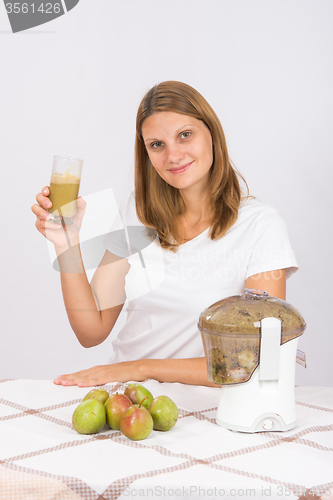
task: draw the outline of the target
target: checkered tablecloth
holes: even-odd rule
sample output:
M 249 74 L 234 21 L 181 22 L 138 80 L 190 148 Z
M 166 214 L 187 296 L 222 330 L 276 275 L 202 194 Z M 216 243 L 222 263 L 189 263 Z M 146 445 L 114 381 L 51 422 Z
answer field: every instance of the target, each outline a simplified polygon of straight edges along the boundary
M 167 433 L 155 431 L 145 440 L 132 442 L 120 433 L 106 428 L 97 435 L 81 435 L 75 432 L 71 423 L 72 413 L 89 389 L 85 388 L 55 386 L 52 381 L 36 380 L 0 380 L 0 500 L 107 500 L 133 498 L 196 499 L 208 498 L 309 499 L 333 499 L 333 387 L 296 387 L 297 426 L 293 430 L 283 433 L 267 433 L 247 434 L 229 431 L 215 424 L 215 416 L 221 389 L 156 382 L 150 379 L 143 383 L 155 397 L 162 394 L 168 395 L 180 408 L 180 417 L 175 427 Z M 124 391 L 124 384 L 109 384 L 104 387 L 111 393 Z

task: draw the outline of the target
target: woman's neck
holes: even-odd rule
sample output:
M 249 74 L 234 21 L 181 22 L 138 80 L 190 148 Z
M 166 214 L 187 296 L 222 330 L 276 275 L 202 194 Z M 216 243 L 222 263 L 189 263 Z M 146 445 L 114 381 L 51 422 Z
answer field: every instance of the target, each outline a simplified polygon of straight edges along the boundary
M 185 191 L 181 191 L 181 195 L 184 201 L 185 205 L 185 212 L 183 216 L 187 222 L 189 226 L 196 226 L 202 223 L 209 223 L 211 219 L 211 207 L 209 206 L 207 193 L 200 191 L 191 190 L 191 192 Z
M 211 209 L 207 201 L 207 195 L 203 195 L 203 193 L 193 192 L 193 189 L 191 193 L 185 192 L 187 193 L 181 192 L 185 205 L 185 213 L 180 217 L 179 224 L 179 233 L 180 243 L 183 243 L 196 237 L 208 228 L 211 224 Z

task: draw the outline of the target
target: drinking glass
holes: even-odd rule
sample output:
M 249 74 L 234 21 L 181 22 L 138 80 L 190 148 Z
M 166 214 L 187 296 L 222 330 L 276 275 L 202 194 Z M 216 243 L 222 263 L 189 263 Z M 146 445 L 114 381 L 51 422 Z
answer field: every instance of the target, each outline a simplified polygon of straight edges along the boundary
M 83 160 L 69 156 L 56 155 L 54 158 L 50 184 L 50 193 L 49 198 L 52 203 L 52 207 L 48 211 L 51 216 L 50 222 L 65 224 L 72 224 L 77 207 L 77 201 L 81 177 Z

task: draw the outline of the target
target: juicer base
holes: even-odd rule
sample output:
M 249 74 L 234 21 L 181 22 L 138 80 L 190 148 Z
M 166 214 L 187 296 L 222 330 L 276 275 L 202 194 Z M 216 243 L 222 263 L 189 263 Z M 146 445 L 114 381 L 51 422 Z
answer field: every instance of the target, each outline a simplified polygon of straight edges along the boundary
M 261 415 L 254 421 L 252 425 L 248 427 L 240 426 L 225 422 L 217 418 L 216 419 L 216 423 L 222 427 L 226 428 L 233 431 L 243 432 L 247 433 L 266 432 L 287 431 L 292 429 L 296 426 L 296 421 L 295 421 L 286 425 L 281 416 L 275 413 L 267 413 Z

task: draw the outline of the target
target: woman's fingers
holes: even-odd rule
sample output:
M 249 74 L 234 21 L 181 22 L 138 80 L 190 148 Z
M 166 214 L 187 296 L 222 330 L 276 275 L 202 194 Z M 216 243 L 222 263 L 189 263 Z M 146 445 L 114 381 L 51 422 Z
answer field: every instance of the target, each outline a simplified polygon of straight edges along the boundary
M 42 192 L 37 194 L 36 197 L 37 204 L 33 204 L 31 207 L 32 212 L 34 213 L 39 220 L 48 220 L 50 219 L 50 215 L 47 211 L 52 205 L 52 204 L 48 197 L 47 197 L 49 193 L 49 189 L 47 186 L 42 189 Z
M 41 192 L 37 194 L 36 199 L 37 203 L 41 206 L 46 209 L 48 209 L 53 205 L 48 197 L 50 193 L 50 191 L 48 187 L 47 186 L 43 188 Z
M 77 200 L 77 208 L 80 210 L 85 210 L 86 206 L 86 202 L 84 200 L 80 195 Z
M 37 204 L 33 204 L 31 207 L 32 212 L 41 220 L 50 220 L 50 215 L 47 210 L 52 207 L 52 203 L 48 197 L 48 195 L 51 193 L 47 185 L 46 187 L 42 188 L 42 191 L 36 195 Z M 81 221 L 85 212 L 86 202 L 80 196 L 77 200 L 77 209 L 76 213 L 77 219 Z M 53 225 L 48 228 L 53 228 Z
M 80 387 L 89 387 L 101 385 L 114 382 L 127 382 L 131 380 L 136 380 L 138 381 L 143 380 L 142 375 L 138 369 L 138 361 L 128 361 L 119 363 L 104 365 L 99 365 L 86 370 L 80 371 L 72 374 L 60 375 L 53 382 L 58 385 L 69 386 L 76 385 Z
M 53 382 L 57 385 L 70 386 L 77 385 L 81 387 L 87 387 L 99 385 L 102 385 L 111 381 L 110 376 L 109 369 L 111 365 L 103 365 L 99 366 L 96 366 L 92 368 L 71 374 L 61 375 L 57 377 Z
M 50 214 L 49 214 L 42 209 L 39 205 L 36 204 L 31 207 L 31 209 L 36 216 L 36 220 L 35 225 L 38 231 L 42 233 L 45 237 L 45 231 L 48 230 L 54 229 L 56 230 L 62 228 L 61 224 L 56 224 L 52 222 L 49 222 L 50 216 Z
M 62 226 L 61 224 L 45 221 L 40 221 L 40 226 L 43 232 L 45 232 L 49 230 L 57 230 L 62 228 Z
M 45 210 L 38 204 L 33 204 L 31 207 L 32 212 L 35 214 L 38 219 L 42 220 L 46 220 L 50 219 L 50 214 Z
M 80 226 L 85 212 L 86 207 L 86 203 L 81 196 L 77 200 L 77 209 L 75 215 L 75 219 L 79 222 Z
M 47 239 L 60 248 L 67 248 L 70 240 L 70 247 L 77 243 L 78 236 L 85 211 L 86 203 L 81 197 L 78 198 L 77 203 L 77 208 L 73 225 L 66 225 L 66 229 L 62 224 L 51 222 L 53 216 L 47 211 L 53 205 L 48 197 L 50 193 L 50 187 L 46 186 L 42 188 L 41 192 L 36 195 L 36 203 L 31 206 L 32 211 L 36 217 L 35 225 L 38 231 Z M 56 231 L 62 228 L 64 231 Z

